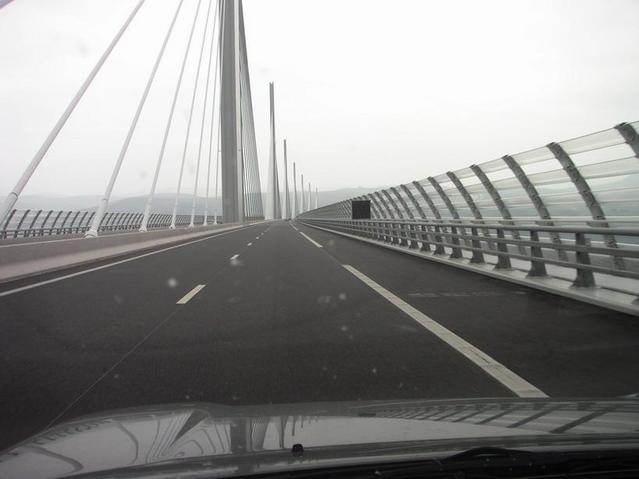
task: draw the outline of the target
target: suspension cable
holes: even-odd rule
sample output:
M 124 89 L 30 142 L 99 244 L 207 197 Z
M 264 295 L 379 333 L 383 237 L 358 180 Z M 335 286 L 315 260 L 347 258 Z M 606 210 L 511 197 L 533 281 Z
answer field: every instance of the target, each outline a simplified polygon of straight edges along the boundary
M 11 192 L 6 197 L 0 209 L 0 224 L 2 224 L 13 208 L 24 188 L 42 160 L 75 108 L 111 53 L 145 1 L 146 0 L 140 0 L 129 15 L 124 23 L 87 77 L 82 85 L 58 120 L 40 148 L 36 153 Z
M 86 233 L 84 237 L 96 237 L 98 234 L 98 229 L 100 225 L 113 189 L 116 180 L 137 124 L 162 58 L 182 6 L 184 0 L 180 0 L 172 20 L 154 64 L 133 119 L 110 178 L 104 195 L 99 204 L 96 214 L 93 219 L 91 227 Z
M 199 75 L 200 73 L 203 54 L 205 44 L 206 34 L 208 30 L 208 23 L 210 15 L 212 0 L 209 0 L 209 4 L 205 21 L 204 30 L 195 79 L 194 87 L 186 133 L 180 171 L 175 199 L 170 227 L 170 229 L 175 229 L 178 204 L 180 195 L 184 168 L 185 164 L 189 138 L 193 115 L 198 86 Z
M 169 133 L 171 127 L 176 105 L 180 90 L 187 60 L 190 50 L 193 37 L 202 0 L 198 0 L 196 10 L 182 62 L 180 71 L 174 94 L 170 111 L 165 130 L 161 148 L 155 170 L 152 185 L 146 202 L 143 219 L 141 224 L 140 231 L 147 231 L 147 226 L 154 196 L 165 151 Z

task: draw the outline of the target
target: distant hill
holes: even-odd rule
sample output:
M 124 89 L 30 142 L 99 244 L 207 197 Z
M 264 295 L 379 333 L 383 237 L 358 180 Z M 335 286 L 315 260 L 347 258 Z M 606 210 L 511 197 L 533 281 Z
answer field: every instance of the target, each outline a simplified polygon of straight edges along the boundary
M 48 194 L 40 195 L 24 195 L 20 197 L 15 207 L 20 210 L 32 209 L 72 210 L 83 210 L 94 209 L 100 199 L 100 195 L 82 195 L 68 196 Z M 114 198 L 115 202 L 120 198 Z M 4 197 L 0 199 L 4 201 Z
M 44 195 L 22 195 L 15 207 L 20 210 L 30 209 L 57 210 L 77 210 L 94 211 L 101 197 L 97 195 L 63 196 L 42 194 Z M 318 192 L 318 205 L 322 206 L 369 193 L 380 189 L 382 187 L 369 188 L 358 187 Z M 108 211 L 115 212 L 143 212 L 146 201 L 146 196 L 134 196 L 122 198 L 112 198 L 109 204 Z M 172 213 L 175 195 L 170 193 L 160 193 L 155 195 L 152 209 L 153 213 Z M 178 214 L 189 214 L 191 210 L 192 195 L 180 195 L 178 203 Z M 221 200 L 217 198 L 209 198 L 208 205 L 210 214 L 216 213 L 221 214 Z M 196 201 L 196 211 L 199 215 L 204 209 L 204 198 L 198 197 Z M 264 205 L 266 200 L 266 194 L 262 194 Z M 312 201 L 314 207 L 315 195 L 313 194 Z M 291 206 L 293 200 L 291 196 Z

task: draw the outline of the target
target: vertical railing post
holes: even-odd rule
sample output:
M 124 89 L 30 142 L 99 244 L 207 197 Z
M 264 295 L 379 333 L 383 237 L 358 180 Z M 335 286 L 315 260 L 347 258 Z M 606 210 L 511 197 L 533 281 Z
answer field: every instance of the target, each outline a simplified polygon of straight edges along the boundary
M 530 230 L 530 239 L 533 244 L 530 248 L 531 254 L 531 262 L 530 269 L 528 273 L 528 277 L 543 277 L 547 276 L 547 272 L 543 258 L 543 253 L 542 249 L 539 245 L 540 243 L 539 234 L 537 230 Z
M 546 226 L 553 226 L 550 213 L 538 192 L 536 188 L 521 167 L 513 157 L 509 155 L 504 155 L 502 159 L 510 169 L 528 196 L 540 219 L 542 224 Z M 561 237 L 555 232 L 549 234 L 554 245 L 561 245 Z M 558 257 L 563 260 L 567 260 L 567 256 L 564 250 L 558 247 L 556 250 Z
M 17 210 L 16 209 L 12 209 L 8 215 L 6 217 L 3 224 L 0 237 L 3 239 L 7 239 L 7 229 Z
M 76 227 L 76 233 L 80 233 L 84 221 L 88 213 L 89 212 L 85 211 L 79 221 L 77 226 Z M 46 218 L 45 221 L 46 223 Z M 44 226 L 44 223 L 43 224 Z
M 49 210 L 41 224 L 39 231 L 39 236 L 43 236 L 46 225 L 49 218 L 53 212 L 53 210 Z
M 498 241 L 497 244 L 497 249 L 498 253 L 502 253 L 497 255 L 497 263 L 494 269 L 512 269 L 510 258 L 507 256 L 509 253 L 507 245 L 505 242 L 505 237 L 503 228 L 497 228 L 496 232 Z
M 606 218 L 605 214 L 601 205 L 592 191 L 588 182 L 583 176 L 563 147 L 557 143 L 551 143 L 546 146 L 553 154 L 568 176 L 579 193 L 585 205 L 591 214 L 592 218 L 599 221 L 598 226 L 603 227 L 609 227 L 609 223 L 605 222 Z M 615 236 L 607 233 L 604 237 L 604 241 L 607 247 L 612 248 L 618 248 Z M 624 270 L 625 266 L 623 258 L 619 256 L 613 256 L 612 259 L 613 264 L 617 269 Z
M 575 233 L 576 257 L 576 277 L 573 283 L 573 287 L 584 288 L 590 288 L 595 286 L 594 276 L 592 270 L 581 267 L 591 265 L 589 254 L 587 250 L 588 246 L 586 239 L 585 233 L 579 232 Z
M 31 236 L 33 232 L 33 236 L 36 236 L 34 231 L 33 230 L 35 224 L 37 220 L 42 212 L 42 210 L 38 210 L 38 211 L 34 216 L 28 228 L 28 236 Z
M 457 175 L 450 170 L 447 175 L 462 197 L 471 211 L 475 219 L 483 223 L 483 217 L 479 209 L 470 194 Z M 481 241 L 473 239 L 470 244 L 474 248 L 471 260 L 472 263 L 484 263 L 483 255 L 481 251 L 477 251 L 477 248 L 481 249 Z M 478 236 L 478 228 L 471 229 L 471 234 L 474 236 Z M 489 238 L 490 235 L 487 229 L 482 229 L 484 236 Z M 489 250 L 493 244 L 490 240 L 487 241 Z
M 454 223 L 455 221 L 460 219 L 458 212 L 450 199 L 436 179 L 429 176 L 428 180 L 446 205 L 452 217 L 451 223 Z M 450 240 L 451 250 L 450 258 L 457 259 L 463 257 L 460 247 L 459 239 L 456 226 L 451 226 Z M 463 234 L 465 228 L 461 228 Z
M 14 232 L 14 238 L 17 238 L 20 231 L 23 223 L 30 212 L 32 210 L 26 209 L 18 223 Z
M 481 242 L 475 237 L 478 237 L 478 229 L 475 227 L 471 227 L 471 235 L 474 237 L 471 241 L 472 248 L 473 248 L 471 257 L 470 262 L 474 264 L 484 264 L 484 257 L 481 251 L 479 251 L 481 248 Z

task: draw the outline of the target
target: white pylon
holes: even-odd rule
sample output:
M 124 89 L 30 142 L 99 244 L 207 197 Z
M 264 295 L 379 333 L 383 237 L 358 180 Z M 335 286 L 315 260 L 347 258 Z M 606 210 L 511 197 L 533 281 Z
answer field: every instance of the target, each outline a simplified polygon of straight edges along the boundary
M 291 212 L 289 192 L 288 181 L 287 145 L 287 141 L 285 138 L 283 142 L 284 150 L 284 164 L 285 186 L 285 204 L 284 219 L 291 219 Z
M 293 174 L 294 190 L 293 194 L 294 198 L 293 203 L 293 218 L 297 217 L 298 215 L 298 202 L 297 191 L 296 170 L 296 164 L 297 163 L 293 162 Z
M 305 204 L 304 185 L 304 178 L 302 173 L 301 176 L 301 202 L 300 213 L 304 213 L 305 211 Z

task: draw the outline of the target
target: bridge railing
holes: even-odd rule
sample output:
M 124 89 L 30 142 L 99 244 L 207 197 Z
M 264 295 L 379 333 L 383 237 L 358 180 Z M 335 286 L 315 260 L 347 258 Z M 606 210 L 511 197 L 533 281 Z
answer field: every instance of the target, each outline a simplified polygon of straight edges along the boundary
M 427 222 L 415 220 L 337 220 L 320 219 L 311 221 L 314 225 L 409 248 L 427 252 L 453 259 L 468 259 L 471 264 L 493 264 L 496 269 L 513 270 L 513 259 L 527 262 L 527 277 L 544 277 L 548 275 L 547 266 L 553 265 L 574 270 L 573 285 L 577 287 L 595 287 L 595 273 L 639 280 L 639 228 L 617 228 L 614 234 L 628 241 L 615 248 L 607 247 L 601 239 L 609 230 L 605 228 L 592 228 L 520 226 L 469 223 Z M 627 269 L 620 270 L 613 266 L 616 258 L 626 259 Z M 552 235 L 559 232 L 564 240 L 560 245 L 553 243 Z M 625 291 L 639 294 L 639 289 Z M 563 251 L 566 255 L 559 255 L 556 251 Z
M 530 278 L 553 277 L 567 278 L 566 269 L 577 273 L 571 280 L 573 286 L 584 288 L 604 286 L 610 290 L 633 295 L 632 303 L 638 294 L 639 202 L 639 122 L 620 124 L 613 128 L 479 164 L 389 188 L 306 212 L 298 217 L 302 222 L 409 249 L 418 249 L 423 253 L 474 266 L 492 263 L 497 270 L 520 269 Z M 370 200 L 371 216 L 369 221 L 352 221 L 352 200 Z
M 0 230 L 0 240 L 15 238 L 24 238 L 55 235 L 71 235 L 84 233 L 90 228 L 95 212 L 85 211 L 53 210 L 28 210 L 13 210 L 10 214 Z M 120 232 L 137 230 L 141 227 L 143 213 L 110 212 L 105 214 L 99 228 L 100 232 Z M 168 228 L 171 223 L 171 214 L 156 213 L 151 215 L 147 226 L 148 230 Z M 190 215 L 176 215 L 176 226 L 186 226 L 190 224 L 191 219 Z M 204 220 L 204 215 L 196 215 L 193 222 L 197 225 L 201 225 Z M 213 223 L 214 217 L 208 216 L 208 223 Z M 217 217 L 219 223 L 221 218 Z

